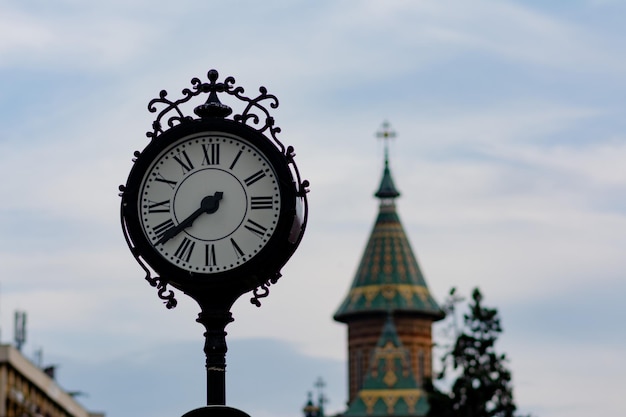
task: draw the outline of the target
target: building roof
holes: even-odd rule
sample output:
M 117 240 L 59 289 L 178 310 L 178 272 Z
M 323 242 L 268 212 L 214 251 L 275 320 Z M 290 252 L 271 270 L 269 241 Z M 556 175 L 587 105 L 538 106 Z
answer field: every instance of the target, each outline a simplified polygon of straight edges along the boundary
M 426 393 L 419 386 L 411 370 L 409 351 L 401 343 L 390 313 L 376 347 L 372 354 L 370 365 L 363 386 L 344 414 L 345 417 L 363 417 L 376 416 L 380 417 L 393 416 L 426 416 L 429 407 Z
M 348 294 L 334 316 L 335 320 L 346 323 L 356 316 L 367 314 L 385 314 L 389 311 L 397 311 L 430 317 L 434 320 L 442 319 L 444 314 L 431 295 L 396 210 L 395 200 L 400 194 L 396 188 L 391 174 L 388 158 L 386 153 L 382 178 L 375 196 L 380 199 L 379 212 Z
M 28 384 L 22 383 L 15 386 L 4 386 L 0 387 L 0 407 L 4 412 L 0 415 L 6 415 L 4 408 L 6 405 L 7 396 L 13 400 L 21 404 L 29 410 L 38 404 L 32 401 L 34 397 L 33 392 L 36 390 L 62 410 L 64 415 L 68 415 L 74 417 L 84 417 L 103 416 L 103 414 L 97 413 L 98 414 L 90 413 L 72 397 L 69 393 L 65 391 L 48 375 L 23 356 L 17 349 L 9 345 L 0 345 L 0 370 L 5 369 L 9 367 L 15 370 Z M 6 374 L 2 383 L 7 385 Z

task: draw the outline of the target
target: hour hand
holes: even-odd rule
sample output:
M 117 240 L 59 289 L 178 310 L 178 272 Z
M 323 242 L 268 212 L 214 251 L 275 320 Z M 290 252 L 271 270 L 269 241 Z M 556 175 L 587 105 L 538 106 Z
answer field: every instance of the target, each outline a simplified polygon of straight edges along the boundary
M 199 208 L 177 225 L 165 231 L 161 237 L 156 243 L 158 245 L 166 242 L 177 235 L 186 228 L 191 227 L 196 218 L 204 213 L 211 214 L 216 212 L 219 207 L 219 202 L 223 196 L 223 192 L 218 191 L 213 195 L 206 196 L 202 200 Z

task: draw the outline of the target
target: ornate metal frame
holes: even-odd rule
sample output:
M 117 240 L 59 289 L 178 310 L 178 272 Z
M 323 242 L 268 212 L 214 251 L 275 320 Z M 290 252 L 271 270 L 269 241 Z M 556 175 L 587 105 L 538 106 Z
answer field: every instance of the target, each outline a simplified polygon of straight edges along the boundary
M 279 104 L 277 97 L 268 93 L 266 88 L 262 86 L 258 89 L 260 93 L 255 99 L 243 95 L 245 90 L 242 86 L 234 87 L 235 78 L 231 76 L 227 77 L 223 82 L 217 82 L 219 75 L 216 70 L 210 69 L 207 75 L 209 83 L 203 82 L 197 77 L 192 78 L 191 82 L 193 89 L 186 88 L 182 90 L 183 98 L 173 101 L 167 99 L 167 90 L 161 90 L 159 97 L 149 101 L 148 110 L 153 113 L 157 112 L 156 105 L 160 103 L 166 106 L 158 114 L 152 125 L 154 131 L 145 133 L 149 138 L 154 138 L 163 132 L 161 120 L 171 111 L 175 114 L 167 119 L 168 128 L 180 123 L 193 120 L 193 117 L 184 115 L 179 106 L 189 101 L 194 97 L 207 92 L 209 96 L 205 103 L 196 107 L 193 112 L 202 118 L 211 117 L 226 117 L 232 113 L 232 109 L 228 106 L 221 103 L 217 97 L 217 93 L 225 93 L 235 97 L 247 104 L 242 113 L 234 115 L 233 120 L 247 125 L 262 133 L 268 130 L 273 140 L 281 151 L 285 153 L 285 146 L 275 137 L 282 130 L 274 125 L 274 119 L 265 106 L 260 103 L 269 99 L 269 106 L 275 110 Z M 265 117 L 261 116 L 253 111 L 259 110 Z M 251 120 L 252 124 L 247 123 Z
M 245 89 L 240 86 L 235 86 L 235 78 L 231 76 L 226 77 L 223 82 L 218 82 L 219 75 L 217 70 L 212 69 L 207 72 L 208 82 L 202 82 L 197 76 L 191 79 L 192 88 L 183 88 L 182 93 L 183 97 L 175 100 L 169 100 L 167 90 L 161 90 L 159 97 L 151 100 L 148 105 L 148 110 L 152 113 L 158 113 L 152 124 L 152 130 L 145 133 L 152 141 L 164 132 L 163 126 L 164 122 L 168 128 L 198 120 L 182 111 L 181 106 L 201 94 L 209 94 L 205 103 L 194 107 L 194 113 L 202 119 L 215 118 L 225 118 L 233 113 L 231 107 L 220 102 L 217 93 L 225 93 L 245 103 L 243 111 L 233 116 L 232 120 L 247 126 L 262 134 L 271 141 L 285 158 L 291 169 L 297 187 L 296 194 L 303 202 L 303 218 L 301 230 L 294 244 L 298 246 L 304 234 L 308 218 L 308 202 L 306 196 L 310 184 L 308 180 L 302 180 L 294 160 L 295 150 L 293 146 L 286 146 L 275 136 L 282 131 L 276 124 L 266 105 L 275 110 L 279 104 L 276 95 L 270 94 L 264 86 L 259 87 L 259 95 L 253 98 L 244 95 Z M 167 288 L 168 281 L 158 276 L 153 276 L 153 272 L 144 261 L 129 236 L 123 217 L 121 216 L 125 239 L 134 257 L 146 274 L 145 278 L 151 286 L 156 287 L 159 298 L 163 300 L 168 309 L 174 308 L 177 304 L 174 291 Z M 276 283 L 280 276 L 280 272 L 255 288 L 250 302 L 259 308 L 261 304 L 260 299 L 269 296 L 269 286 Z M 118 188 L 122 197 L 126 187 L 122 185 Z M 140 151 L 135 151 L 133 162 L 141 155 Z

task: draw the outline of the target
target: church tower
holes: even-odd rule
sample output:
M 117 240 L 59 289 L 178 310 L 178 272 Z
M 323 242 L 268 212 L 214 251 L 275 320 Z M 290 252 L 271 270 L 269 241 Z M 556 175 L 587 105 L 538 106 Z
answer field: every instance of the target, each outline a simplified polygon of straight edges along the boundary
M 385 141 L 385 158 L 381 182 L 375 195 L 379 200 L 379 211 L 363 255 L 348 293 L 334 316 L 335 320 L 348 325 L 349 408 L 345 415 L 381 415 L 374 411 L 381 404 L 386 404 L 385 415 L 423 415 L 424 407 L 418 398 L 423 395 L 423 381 L 432 376 L 432 323 L 445 317 L 443 312 L 431 295 L 396 210 L 395 200 L 400 196 L 391 175 L 387 141 L 395 135 L 384 122 L 381 132 L 376 135 Z M 394 365 L 393 359 L 402 361 Z

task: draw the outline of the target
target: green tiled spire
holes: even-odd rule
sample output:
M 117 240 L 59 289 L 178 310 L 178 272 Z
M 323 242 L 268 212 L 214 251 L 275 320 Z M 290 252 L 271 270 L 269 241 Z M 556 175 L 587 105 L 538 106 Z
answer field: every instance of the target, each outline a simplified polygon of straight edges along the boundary
M 419 387 L 411 370 L 409 352 L 400 341 L 390 313 L 377 345 L 373 352 L 365 381 L 357 396 L 350 404 L 343 416 L 348 417 L 361 417 L 378 416 L 382 417 L 395 416 L 425 416 L 428 411 L 428 402 L 425 392 Z
M 435 320 L 443 318 L 444 314 L 431 295 L 396 210 L 395 200 L 400 194 L 395 187 L 389 166 L 388 155 L 385 151 L 385 163 L 381 183 L 375 195 L 380 199 L 380 206 L 378 215 L 361 261 L 348 294 L 334 316 L 335 321 L 347 322 L 354 316 L 372 313 L 385 313 L 389 311 L 400 311 L 433 318 Z
M 385 165 L 381 182 L 378 190 L 375 194 L 376 197 L 383 199 L 393 199 L 399 197 L 400 195 L 396 188 L 390 172 L 387 152 L 385 152 Z

